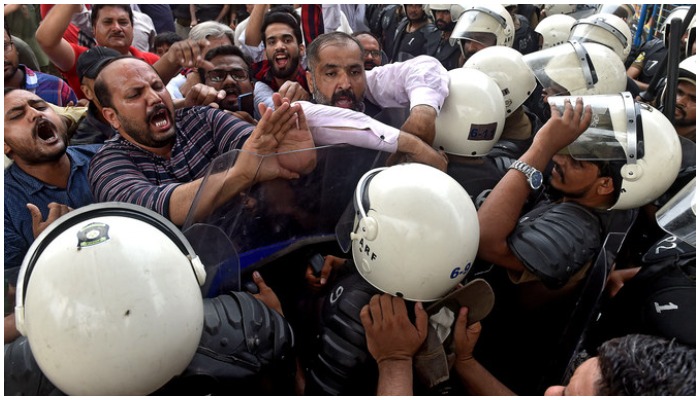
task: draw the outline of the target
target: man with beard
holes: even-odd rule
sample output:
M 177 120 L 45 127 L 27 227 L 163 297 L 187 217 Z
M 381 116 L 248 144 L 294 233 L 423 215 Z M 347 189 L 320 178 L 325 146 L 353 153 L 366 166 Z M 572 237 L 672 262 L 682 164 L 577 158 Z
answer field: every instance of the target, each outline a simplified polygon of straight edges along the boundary
M 428 56 L 420 56 L 406 62 L 389 64 L 365 72 L 362 46 L 356 38 L 341 32 L 322 34 L 309 45 L 307 78 L 316 103 L 355 110 L 374 117 L 384 108 L 402 108 L 410 106 L 410 114 L 401 127 L 402 131 L 412 133 L 431 145 L 435 136 L 435 119 L 448 93 L 449 76 L 444 68 L 435 58 Z
M 156 71 L 143 60 L 127 57 L 114 59 L 102 68 L 95 83 L 96 96 L 103 107 L 103 116 L 118 132 L 93 158 L 88 177 L 95 198 L 101 201 L 118 201 L 138 204 L 161 214 L 177 225 L 183 224 L 211 161 L 219 155 L 239 148 L 243 150 L 229 174 L 221 176 L 228 190 L 226 198 L 212 199 L 212 210 L 221 205 L 217 201 L 227 201 L 256 182 L 278 178 L 296 178 L 316 162 L 312 157 L 301 159 L 294 165 L 283 164 L 276 158 L 267 158 L 260 168 L 257 155 L 311 148 L 314 144 L 301 107 L 285 102 L 274 111 L 263 106 L 259 110 L 263 118 L 254 126 L 221 110 L 205 107 L 194 107 L 175 110 L 170 96 Z
M 450 37 L 454 41 L 460 43 L 460 47 L 463 57 L 460 61 L 460 65 L 464 64 L 472 55 L 486 47 L 499 45 L 512 47 L 514 36 L 514 24 L 510 13 L 502 6 L 498 4 L 486 3 L 481 3 L 467 6 L 460 16 L 454 28 Z
M 416 136 L 379 122 L 362 113 L 349 110 L 340 110 L 331 106 L 302 101 L 298 102 L 304 111 L 316 145 L 329 145 L 342 143 L 394 153 L 398 152 L 408 157 L 411 161 L 426 163 L 442 170 L 445 170 L 445 160 L 436 152 Z M 249 69 L 241 50 L 234 46 L 222 46 L 208 52 L 205 58 L 212 66 L 200 68 L 199 72 L 204 82 L 216 90 L 226 91 L 226 97 L 218 102 L 220 108 L 231 112 L 235 115 L 252 123 L 257 123 L 252 118 L 256 120 L 260 118 L 258 114 L 253 115 L 239 107 L 240 95 L 253 91 L 253 84 L 248 73 Z M 282 105 L 280 98 L 274 105 L 277 107 Z
M 265 56 L 264 60 L 256 62 L 252 65 L 253 76 L 256 81 L 255 88 L 256 97 L 255 102 L 256 106 L 261 103 L 269 107 L 274 107 L 272 100 L 272 93 L 277 92 L 284 98 L 288 98 L 292 101 L 303 100 L 309 100 L 310 96 L 307 80 L 301 61 L 305 51 L 299 22 L 291 12 L 273 10 L 266 14 L 263 19 L 261 30 Z M 246 43 L 250 39 L 246 35 Z M 252 29 L 249 22 L 248 30 Z
M 5 26 L 4 37 L 4 65 L 5 87 L 24 89 L 35 93 L 48 102 L 58 106 L 66 106 L 70 103 L 76 104 L 78 100 L 72 89 L 62 80 L 52 75 L 32 70 L 26 66 L 19 63 L 19 55 L 14 43 L 11 34 Z
M 400 22 L 396 30 L 392 47 L 389 54 L 389 58 L 391 62 L 404 61 L 420 55 L 431 55 L 435 53 L 442 33 L 430 22 L 422 4 L 408 4 L 404 6 L 406 14 L 405 19 Z
M 429 7 L 432 13 L 435 24 L 441 34 L 440 39 L 434 54 L 430 54 L 437 58 L 448 71 L 460 67 L 460 60 L 461 52 L 459 43 L 455 41 L 450 41 L 450 37 L 459 17 L 464 10 L 463 7 L 457 4 L 430 4 Z
M 364 53 L 364 67 L 367 71 L 371 70 L 375 67 L 380 66 L 384 64 L 382 48 L 378 38 L 368 31 L 354 32 L 352 36 L 358 39 L 362 46 Z
M 4 253 L 5 279 L 11 288 L 16 287 L 17 275 L 25 255 L 35 238 L 47 226 L 56 219 L 71 210 L 94 202 L 87 180 L 88 162 L 100 147 L 96 145 L 67 147 L 66 123 L 41 97 L 28 91 L 6 88 L 4 96 L 5 117 L 4 122 L 4 152 L 14 163 L 4 171 Z M 5 344 L 19 335 L 14 328 L 14 315 L 5 317 Z
M 679 136 L 686 138 L 694 142 L 696 141 L 696 60 L 697 56 L 691 56 L 682 61 L 679 66 L 679 73 L 678 84 L 676 94 L 676 101 L 674 119 L 674 126 Z

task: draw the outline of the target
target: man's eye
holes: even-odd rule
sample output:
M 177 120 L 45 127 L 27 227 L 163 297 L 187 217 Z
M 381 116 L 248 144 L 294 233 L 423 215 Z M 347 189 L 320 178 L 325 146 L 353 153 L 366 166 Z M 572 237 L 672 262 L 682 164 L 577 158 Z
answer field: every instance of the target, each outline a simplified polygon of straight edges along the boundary
M 23 115 L 23 112 L 19 112 L 15 113 L 11 113 L 7 115 L 9 120 L 15 120 L 19 118 Z
M 335 72 L 328 72 L 327 71 L 326 76 L 330 77 L 334 77 L 338 74 Z

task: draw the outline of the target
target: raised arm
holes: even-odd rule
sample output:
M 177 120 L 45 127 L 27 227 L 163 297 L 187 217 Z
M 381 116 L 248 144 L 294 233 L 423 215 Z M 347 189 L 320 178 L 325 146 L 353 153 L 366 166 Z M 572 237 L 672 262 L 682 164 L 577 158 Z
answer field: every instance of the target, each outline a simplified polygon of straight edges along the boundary
M 255 4 L 252 11 L 251 11 L 245 33 L 245 44 L 249 46 L 258 46 L 263 40 L 261 31 L 264 17 L 269 8 L 270 4 Z
M 466 307 L 462 307 L 455 323 L 454 334 L 455 352 L 456 358 L 454 363 L 454 367 L 463 385 L 470 395 L 479 396 L 513 396 L 515 394 L 498 380 L 473 357 L 473 351 L 481 332 L 481 326 L 479 322 L 467 326 L 467 319 L 468 311 Z
M 66 71 L 70 70 L 76 63 L 75 54 L 68 41 L 63 38 L 63 35 L 69 26 L 73 15 L 80 12 L 83 7 L 79 4 L 56 4 L 49 12 L 39 26 L 36 32 L 36 40 L 52 62 L 59 70 Z
M 384 107 L 410 107 L 411 111 L 406 123 L 402 126 L 402 130 L 412 133 L 419 137 L 427 143 L 432 145 L 435 135 L 435 120 L 448 94 L 449 75 L 446 70 L 437 59 L 429 56 L 420 56 L 404 62 L 394 63 L 379 67 L 367 72 L 367 97 L 373 102 Z
M 483 260 L 517 271 L 524 271 L 524 265 L 515 255 L 508 245 L 507 240 L 516 227 L 523 207 L 531 190 L 526 178 L 522 172 L 510 169 L 494 188 L 478 211 L 480 234 L 478 257 Z M 592 117 L 592 112 L 589 105 L 584 109 L 582 100 L 578 99 L 575 107 L 567 100 L 565 104 L 565 110 L 563 116 L 559 113 L 558 108 L 551 106 L 552 117 L 538 132 L 530 148 L 520 157 L 521 161 L 540 171 L 544 169 L 555 154 L 570 144 L 582 133 L 587 129 Z

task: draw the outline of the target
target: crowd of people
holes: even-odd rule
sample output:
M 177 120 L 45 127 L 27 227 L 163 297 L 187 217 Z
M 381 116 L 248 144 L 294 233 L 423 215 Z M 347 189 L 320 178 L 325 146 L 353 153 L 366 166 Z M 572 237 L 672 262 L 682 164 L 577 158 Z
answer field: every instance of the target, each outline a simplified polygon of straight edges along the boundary
M 211 394 L 342 395 L 695 395 L 695 96 L 696 78 L 695 5 L 670 7 L 656 34 L 637 44 L 631 27 L 644 23 L 645 9 L 635 5 L 529 5 L 479 3 L 471 4 L 135 5 L 87 4 L 5 5 L 5 204 L 5 394 L 30 395 Z M 337 242 L 314 241 L 264 262 L 245 266 L 234 244 L 252 232 L 283 242 L 291 220 L 300 230 L 328 218 Z M 207 291 L 216 280 L 249 281 L 236 290 Z M 318 195 L 298 182 L 337 181 Z M 327 201 L 332 210 L 292 201 L 294 197 Z M 332 169 L 330 148 L 345 154 L 369 154 L 354 160 L 337 156 Z M 275 226 L 259 212 L 284 215 Z

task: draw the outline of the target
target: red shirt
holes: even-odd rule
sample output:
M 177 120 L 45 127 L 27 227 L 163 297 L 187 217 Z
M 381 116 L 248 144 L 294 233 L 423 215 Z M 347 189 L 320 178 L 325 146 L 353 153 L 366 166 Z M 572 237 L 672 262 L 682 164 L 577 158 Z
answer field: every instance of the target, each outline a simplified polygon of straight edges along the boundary
M 73 49 L 75 56 L 75 62 L 69 71 L 61 71 L 64 77 L 76 94 L 79 99 L 86 98 L 80 87 L 80 81 L 77 72 L 77 61 L 79 56 L 84 52 L 88 50 L 88 48 L 73 43 L 69 43 Z M 153 53 L 140 51 L 134 47 L 129 47 L 129 52 L 135 57 L 143 60 L 152 65 L 159 60 L 159 56 Z

